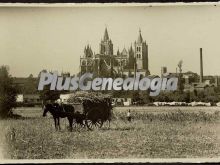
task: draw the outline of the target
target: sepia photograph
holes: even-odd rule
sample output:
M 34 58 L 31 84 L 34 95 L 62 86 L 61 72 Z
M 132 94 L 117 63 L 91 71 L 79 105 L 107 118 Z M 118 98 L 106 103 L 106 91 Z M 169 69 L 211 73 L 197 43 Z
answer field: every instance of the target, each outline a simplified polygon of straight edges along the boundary
M 14 5 L 0 5 L 0 151 L 0 163 L 9 162 L 153 162 L 212 162 L 220 161 L 220 39 L 220 3 L 168 4 L 138 4 L 134 3 L 116 4 L 78 4 L 30 5 L 26 4 Z

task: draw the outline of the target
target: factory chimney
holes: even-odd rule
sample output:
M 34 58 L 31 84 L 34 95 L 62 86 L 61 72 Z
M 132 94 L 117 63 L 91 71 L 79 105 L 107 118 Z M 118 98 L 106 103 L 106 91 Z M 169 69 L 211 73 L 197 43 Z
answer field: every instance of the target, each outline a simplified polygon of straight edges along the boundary
M 202 48 L 200 48 L 200 83 L 204 82 L 203 81 L 203 59 L 202 52 Z

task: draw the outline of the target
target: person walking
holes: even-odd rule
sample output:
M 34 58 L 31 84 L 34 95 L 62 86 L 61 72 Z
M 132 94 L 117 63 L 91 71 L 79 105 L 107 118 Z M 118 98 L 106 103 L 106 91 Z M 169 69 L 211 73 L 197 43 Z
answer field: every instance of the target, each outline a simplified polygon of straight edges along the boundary
M 131 121 L 131 115 L 130 108 L 127 113 L 127 119 L 130 123 Z

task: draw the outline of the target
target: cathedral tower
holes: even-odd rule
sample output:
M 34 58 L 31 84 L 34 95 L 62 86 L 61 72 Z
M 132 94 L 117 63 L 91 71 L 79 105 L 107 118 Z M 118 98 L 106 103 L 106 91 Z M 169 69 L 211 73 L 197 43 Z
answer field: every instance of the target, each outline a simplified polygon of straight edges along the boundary
M 84 49 L 84 57 L 88 58 L 92 58 L 93 57 L 93 53 L 91 48 L 88 44 Z
M 145 71 L 146 75 L 149 75 L 148 62 L 148 45 L 147 45 L 145 40 L 144 42 L 141 34 L 141 30 L 139 30 L 139 35 L 137 41 L 135 41 L 134 46 L 135 48 L 134 49 L 136 61 L 137 69 L 136 67 L 137 71 Z
M 105 29 L 104 36 L 102 40 L 101 39 L 100 48 L 100 54 L 107 55 L 113 55 L 113 45 L 111 39 L 109 37 L 108 32 L 106 27 Z
M 87 72 L 92 72 L 93 70 L 93 53 L 91 47 L 92 46 L 87 45 L 84 49 L 84 53 L 83 57 L 80 57 L 80 73 L 83 74 Z
M 134 55 L 134 51 L 132 47 L 132 44 L 129 50 L 129 54 L 128 65 L 129 68 L 134 68 L 135 59 Z

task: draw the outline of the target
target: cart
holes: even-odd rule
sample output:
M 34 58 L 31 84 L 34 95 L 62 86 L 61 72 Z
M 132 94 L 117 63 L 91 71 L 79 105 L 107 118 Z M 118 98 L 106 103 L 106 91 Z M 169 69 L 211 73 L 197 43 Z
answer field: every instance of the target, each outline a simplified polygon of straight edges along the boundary
M 106 128 L 110 128 L 110 124 L 112 113 L 112 102 L 111 98 L 102 95 L 100 96 L 95 95 L 90 93 L 84 96 L 75 95 L 69 99 L 69 102 L 71 102 L 75 109 L 74 116 L 73 127 L 76 128 L 82 127 L 81 128 L 87 127 L 90 130 L 101 128 L 105 125 Z

